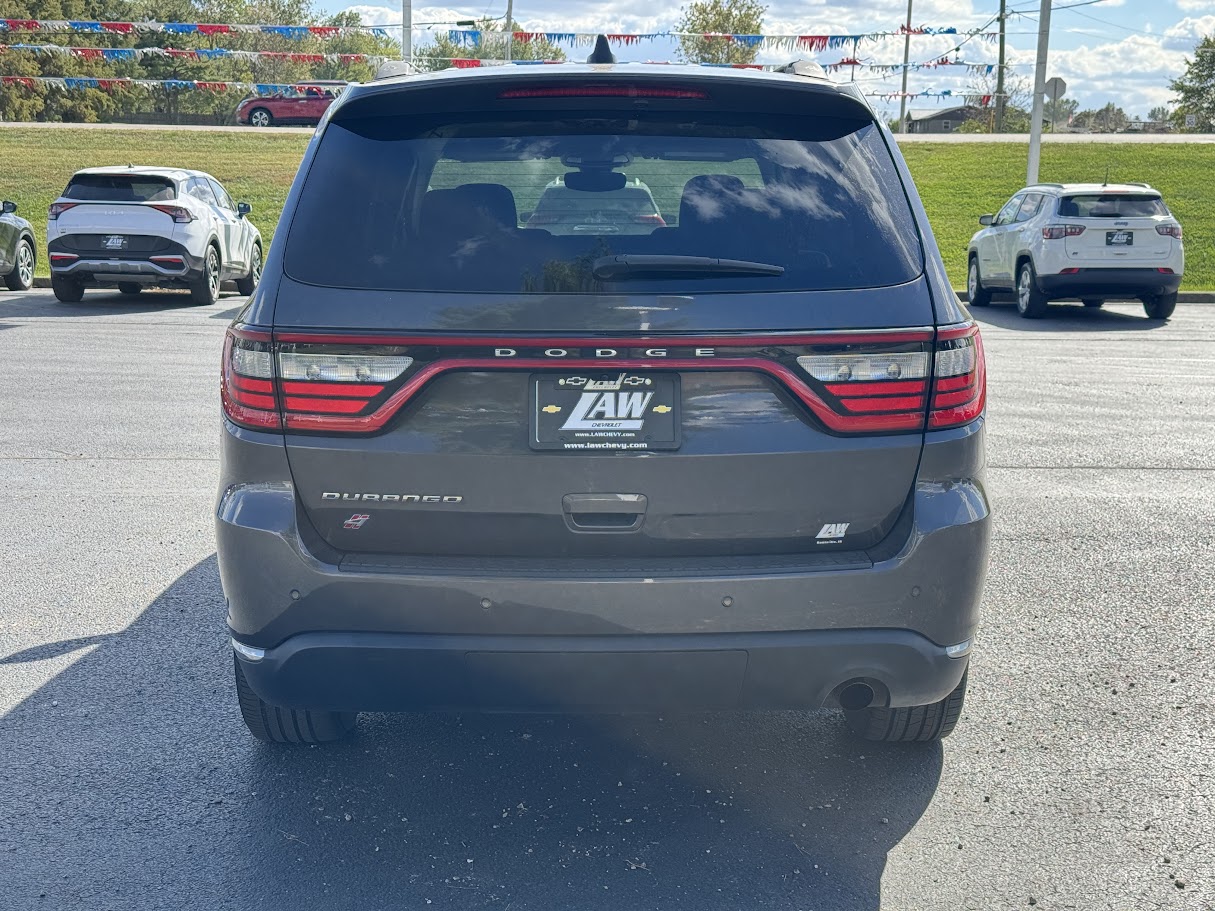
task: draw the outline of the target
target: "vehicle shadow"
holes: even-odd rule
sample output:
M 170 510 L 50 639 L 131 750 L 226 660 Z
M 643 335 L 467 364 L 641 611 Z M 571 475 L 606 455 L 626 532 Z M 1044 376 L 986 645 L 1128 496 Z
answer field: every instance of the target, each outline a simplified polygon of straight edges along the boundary
M 1110 303 L 1102 308 L 1085 308 L 1081 303 L 1055 302 L 1049 306 L 1045 315 L 1039 319 L 1026 319 L 1020 316 L 1013 302 L 994 301 L 990 305 L 983 307 L 970 307 L 970 313 L 981 323 L 1029 332 L 1091 331 L 1095 332 L 1146 331 L 1163 328 L 1168 325 L 1168 321 L 1148 318 L 1139 303 L 1119 302 L 1112 304 L 1120 309 L 1110 309 Z M 1124 312 L 1127 307 L 1134 307 L 1136 312 Z
M 145 291 L 134 297 L 128 297 L 109 289 L 89 289 L 80 303 L 65 303 L 55 300 L 49 290 L 40 289 L 33 292 L 25 292 L 0 300 L 0 318 L 109 316 L 163 312 L 173 310 L 207 309 L 192 303 L 189 293 L 184 291 L 158 290 Z M 222 291 L 219 304 L 244 302 L 245 298 L 234 292 Z
M 354 740 L 325 748 L 264 745 L 250 739 L 237 715 L 217 567 L 212 555 L 182 575 L 125 630 L 107 638 L 25 649 L 5 661 L 26 663 L 86 646 L 89 650 L 0 719 L 6 754 L 0 835 L 0 889 L 14 908 L 468 908 L 555 909 L 804 907 L 876 911 L 887 854 L 914 826 L 933 798 L 942 769 L 941 747 L 881 748 L 849 739 L 841 718 L 830 713 L 728 713 L 652 716 L 364 715 Z

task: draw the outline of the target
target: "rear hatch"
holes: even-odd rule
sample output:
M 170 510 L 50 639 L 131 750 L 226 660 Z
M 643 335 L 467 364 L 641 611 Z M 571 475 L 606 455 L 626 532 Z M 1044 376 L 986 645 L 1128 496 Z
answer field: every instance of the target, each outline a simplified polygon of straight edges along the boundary
M 1065 237 L 1065 248 L 1069 259 L 1081 264 L 1096 263 L 1102 267 L 1139 266 L 1152 266 L 1167 259 L 1173 252 L 1176 241 L 1171 233 L 1176 223 L 1160 196 L 1154 193 L 1103 190 L 1098 192 L 1073 193 L 1061 197 L 1058 210 L 1062 223 L 1083 226 L 1080 234 L 1068 233 Z M 1162 232 L 1157 228 L 1167 228 L 1169 232 Z
M 981 368 L 972 338 L 937 339 L 918 229 L 881 131 L 861 104 L 834 93 L 727 80 L 595 75 L 592 87 L 574 78 L 453 80 L 426 89 L 362 95 L 343 103 L 318 144 L 287 239 L 272 332 L 232 333 L 226 386 L 229 414 L 246 423 L 285 424 L 288 457 L 301 506 L 318 533 L 337 549 L 358 553 L 604 559 L 857 552 L 880 541 L 894 526 L 912 490 L 926 425 L 974 415 Z M 638 178 L 650 188 L 665 224 L 637 236 L 606 230 L 565 235 L 528 227 L 522 219 L 556 178 L 606 199 Z M 948 388 L 929 388 L 934 363 L 955 373 Z
M 60 200 L 51 207 L 58 234 L 54 241 L 56 249 L 77 254 L 83 258 L 136 258 L 167 249 L 171 244 L 176 226 L 176 188 L 173 179 L 157 175 L 84 173 L 73 176 Z

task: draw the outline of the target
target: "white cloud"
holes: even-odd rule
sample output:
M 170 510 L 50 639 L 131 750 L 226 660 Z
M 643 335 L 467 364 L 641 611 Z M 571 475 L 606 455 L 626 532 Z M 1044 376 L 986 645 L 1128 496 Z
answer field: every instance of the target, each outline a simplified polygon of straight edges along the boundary
M 1176 0 L 1176 4 L 1181 11 L 1191 12 L 1207 10 L 1215 10 L 1215 0 Z

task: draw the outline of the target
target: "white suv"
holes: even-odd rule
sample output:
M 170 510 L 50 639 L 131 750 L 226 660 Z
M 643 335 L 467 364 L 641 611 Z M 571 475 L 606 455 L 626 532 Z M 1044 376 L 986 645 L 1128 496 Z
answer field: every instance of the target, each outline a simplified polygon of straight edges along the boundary
M 246 203 L 235 204 L 219 182 L 204 172 L 170 168 L 124 166 L 87 169 L 77 172 L 49 211 L 47 232 L 49 260 L 55 297 L 64 303 L 81 301 L 86 285 L 115 286 L 124 294 L 135 295 L 148 286 L 189 288 L 195 303 L 215 303 L 222 281 L 234 280 L 242 294 L 252 294 L 262 273 L 263 249 L 259 231 L 247 217 L 252 208 Z
M 1184 267 L 1182 230 L 1157 191 L 1146 184 L 1046 184 L 1031 185 L 1015 194 L 996 215 L 982 215 L 979 221 L 984 227 L 971 238 L 968 249 L 968 294 L 972 306 L 988 305 L 994 293 L 1014 292 L 1019 313 L 1026 318 L 1041 317 L 1052 299 L 1079 298 L 1086 307 L 1100 307 L 1107 298 L 1140 298 L 1149 317 L 1166 320 L 1174 311 Z

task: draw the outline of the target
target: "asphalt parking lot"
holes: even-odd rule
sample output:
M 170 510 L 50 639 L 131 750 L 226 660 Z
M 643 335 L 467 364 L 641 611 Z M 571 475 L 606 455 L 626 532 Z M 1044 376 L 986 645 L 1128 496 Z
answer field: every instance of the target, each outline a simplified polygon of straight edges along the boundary
M 850 740 L 840 716 L 785 713 L 646 717 L 364 716 L 353 742 L 323 749 L 260 745 L 245 733 L 235 705 L 210 516 L 217 478 L 218 368 L 223 329 L 243 299 L 195 309 L 184 294 L 150 294 L 130 303 L 109 292 L 89 292 L 81 305 L 63 305 L 39 291 L 0 294 L 0 559 L 0 908 L 41 909 L 671 909 L 1210 909 L 1215 907 L 1215 396 L 1215 304 L 1182 305 L 1170 324 L 1148 321 L 1137 304 L 1058 307 L 1042 322 L 1022 321 L 1008 305 L 979 310 L 989 357 L 989 480 L 998 515 L 985 610 L 962 725 L 943 746 L 883 748 Z

